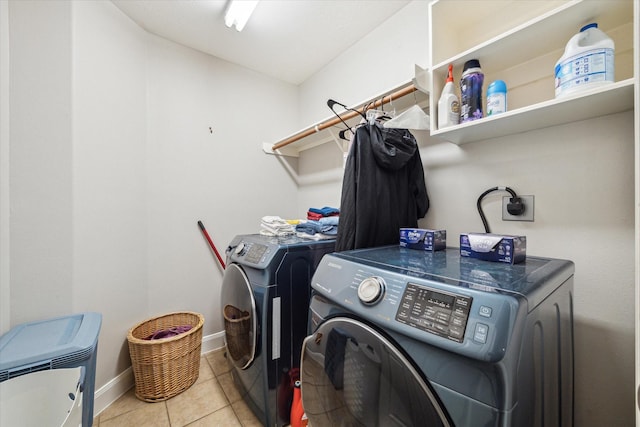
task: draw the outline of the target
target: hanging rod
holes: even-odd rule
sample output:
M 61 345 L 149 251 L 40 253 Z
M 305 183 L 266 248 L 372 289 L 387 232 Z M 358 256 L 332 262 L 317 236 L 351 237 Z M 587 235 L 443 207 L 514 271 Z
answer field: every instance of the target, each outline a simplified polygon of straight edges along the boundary
M 309 128 L 300 132 L 277 143 L 272 146 L 273 151 L 277 150 L 300 140 L 308 136 L 330 127 L 334 126 L 341 123 L 341 119 L 345 121 L 358 115 L 365 112 L 365 108 L 375 109 L 383 105 L 412 93 L 419 89 L 413 84 L 412 84 L 388 95 L 386 95 L 377 100 L 372 104 L 365 104 L 355 111 L 348 111 L 340 115 L 340 118 L 336 117 Z

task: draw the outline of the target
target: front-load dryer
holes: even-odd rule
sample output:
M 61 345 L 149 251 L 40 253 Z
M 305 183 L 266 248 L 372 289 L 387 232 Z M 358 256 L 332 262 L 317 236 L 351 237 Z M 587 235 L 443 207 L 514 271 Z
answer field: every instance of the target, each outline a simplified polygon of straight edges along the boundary
M 258 234 L 236 236 L 226 250 L 227 262 L 221 292 L 221 306 L 225 328 L 226 357 L 230 364 L 234 381 L 244 400 L 265 426 L 281 426 L 289 423 L 292 393 L 291 382 L 292 374 L 299 369 L 302 342 L 307 334 L 307 324 L 310 293 L 310 281 L 322 256 L 334 250 L 335 240 L 325 240 L 315 241 L 294 236 L 284 237 L 271 237 Z
M 312 280 L 313 294 L 310 305 L 309 335 L 303 343 L 301 373 L 303 406 L 312 426 L 405 426 L 512 427 L 573 426 L 573 327 L 572 300 L 574 264 L 569 261 L 528 256 L 524 263 L 512 265 L 461 257 L 458 249 L 428 252 L 389 246 L 334 253 L 323 258 Z

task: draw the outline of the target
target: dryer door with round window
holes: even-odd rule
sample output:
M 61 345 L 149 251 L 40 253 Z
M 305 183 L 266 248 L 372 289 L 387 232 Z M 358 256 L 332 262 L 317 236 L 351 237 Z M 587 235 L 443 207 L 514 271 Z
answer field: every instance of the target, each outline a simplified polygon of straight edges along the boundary
M 436 427 L 453 425 L 448 415 L 431 386 L 392 340 L 383 332 L 355 319 L 346 317 L 334 317 L 323 322 L 314 333 L 305 339 L 302 351 L 301 374 L 303 406 L 311 426 L 407 426 Z
M 222 310 L 224 318 L 226 347 L 229 358 L 235 366 L 241 369 L 245 369 L 249 367 L 255 358 L 257 341 L 257 318 L 255 301 L 249 280 L 239 264 L 231 263 L 225 270 L 222 286 L 221 295 Z

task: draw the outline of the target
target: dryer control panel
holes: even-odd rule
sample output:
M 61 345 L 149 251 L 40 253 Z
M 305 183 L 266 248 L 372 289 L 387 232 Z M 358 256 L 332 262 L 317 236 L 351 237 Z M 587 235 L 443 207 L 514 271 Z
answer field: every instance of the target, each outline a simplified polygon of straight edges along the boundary
M 463 342 L 471 305 L 473 297 L 446 292 L 409 282 L 406 286 L 400 302 L 400 306 L 396 313 L 395 320 L 421 330 L 461 343 Z
M 294 235 L 284 236 L 267 236 L 259 234 L 248 234 L 246 235 L 239 235 L 234 238 L 226 249 L 227 263 L 235 262 L 256 269 L 263 270 L 280 263 L 285 254 L 296 252 L 302 255 L 305 259 L 309 258 L 321 258 L 325 253 L 332 252 L 335 244 L 335 239 L 316 241 L 301 238 Z M 318 261 L 314 261 L 315 266 Z
M 244 255 L 244 260 L 250 263 L 257 264 L 264 260 L 262 259 L 268 251 L 268 246 L 256 243 L 249 243 L 241 242 L 238 246 L 236 250 L 236 254 L 240 256 Z M 237 250 L 240 249 L 240 252 Z

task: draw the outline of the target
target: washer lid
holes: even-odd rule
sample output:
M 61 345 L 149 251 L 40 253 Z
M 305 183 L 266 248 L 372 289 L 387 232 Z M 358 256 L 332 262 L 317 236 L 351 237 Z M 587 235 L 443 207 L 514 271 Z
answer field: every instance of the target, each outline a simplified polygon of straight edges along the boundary
M 334 425 L 365 426 L 380 426 L 395 425 L 445 427 L 453 425 L 448 414 L 432 387 L 393 341 L 381 332 L 355 319 L 344 317 L 336 317 L 323 322 L 314 333 L 305 339 L 302 350 L 301 373 L 303 407 L 311 425 L 326 426 Z
M 396 245 L 374 248 L 362 249 L 331 254 L 336 257 L 412 277 L 417 277 L 447 283 L 452 285 L 490 291 L 499 290 L 508 293 L 529 297 L 550 281 L 556 282 L 550 287 L 555 288 L 573 274 L 574 266 L 571 261 L 528 256 L 524 262 L 514 265 L 503 263 L 486 261 L 465 257 L 461 257 L 457 248 L 448 248 L 442 251 L 430 252 L 404 248 Z

